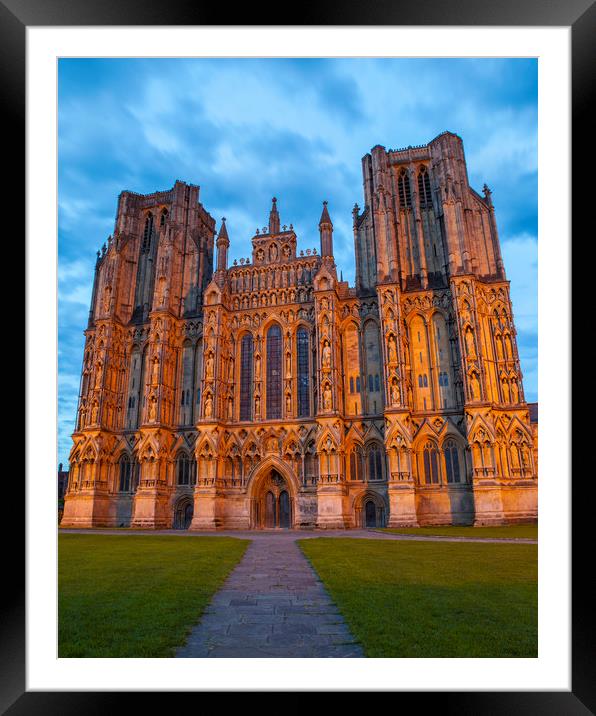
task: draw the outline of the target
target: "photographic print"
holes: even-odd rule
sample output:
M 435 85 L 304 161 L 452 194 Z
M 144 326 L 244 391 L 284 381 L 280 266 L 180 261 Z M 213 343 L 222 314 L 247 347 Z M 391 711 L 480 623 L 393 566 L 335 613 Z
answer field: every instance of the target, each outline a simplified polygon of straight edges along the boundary
M 354 58 L 63 58 L 58 61 L 58 385 L 59 657 L 286 658 L 537 657 L 538 403 L 537 306 L 538 60 L 534 58 Z

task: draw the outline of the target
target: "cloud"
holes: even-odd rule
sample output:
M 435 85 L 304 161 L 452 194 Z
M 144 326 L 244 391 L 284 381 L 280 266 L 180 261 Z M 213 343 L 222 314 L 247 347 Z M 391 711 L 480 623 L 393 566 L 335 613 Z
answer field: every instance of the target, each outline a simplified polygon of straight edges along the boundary
M 537 222 L 536 110 L 537 80 L 535 59 L 414 59 L 410 58 L 282 59 L 60 59 L 59 64 L 59 372 L 79 377 L 96 253 L 113 229 L 118 194 L 125 189 L 143 193 L 170 188 L 177 178 L 201 185 L 200 199 L 218 222 L 226 215 L 231 240 L 230 259 L 250 256 L 252 234 L 266 223 L 272 196 L 277 196 L 282 223 L 295 225 L 300 249 L 318 246 L 318 225 L 322 200 L 327 200 L 334 224 L 335 256 L 344 278 L 353 281 L 354 267 L 351 212 L 355 201 L 362 205 L 361 157 L 378 143 L 390 148 L 425 143 L 447 128 L 458 133 L 464 139 L 470 182 L 478 190 L 486 180 L 493 192 L 519 334 L 527 393 L 535 389 L 536 274 L 535 269 Z M 79 384 L 67 381 L 60 386 L 60 459 L 66 463 Z

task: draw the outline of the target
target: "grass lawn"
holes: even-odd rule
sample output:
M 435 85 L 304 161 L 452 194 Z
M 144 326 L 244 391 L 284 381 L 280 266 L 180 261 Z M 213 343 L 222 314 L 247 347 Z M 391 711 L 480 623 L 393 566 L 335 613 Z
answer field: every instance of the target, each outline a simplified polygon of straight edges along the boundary
M 299 545 L 315 569 L 369 657 L 537 657 L 537 544 L 488 544 L 317 538 L 299 541 Z
M 422 535 L 470 537 L 501 538 L 505 539 L 518 538 L 537 539 L 538 535 L 538 525 L 526 524 L 528 525 L 492 526 L 483 527 L 463 526 L 421 527 L 382 529 L 381 531 L 398 534 L 417 534 Z
M 199 537 L 60 534 L 59 539 L 59 657 L 172 657 L 175 647 L 184 643 L 188 631 L 198 620 L 211 597 L 243 555 L 250 541 L 224 537 Z

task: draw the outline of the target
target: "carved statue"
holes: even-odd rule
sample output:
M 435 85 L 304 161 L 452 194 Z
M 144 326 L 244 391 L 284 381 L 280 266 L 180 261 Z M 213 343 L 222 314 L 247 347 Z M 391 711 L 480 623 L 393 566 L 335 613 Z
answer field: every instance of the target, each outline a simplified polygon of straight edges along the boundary
M 397 363 L 397 349 L 395 339 L 393 335 L 390 335 L 388 342 L 388 357 L 390 363 Z
M 228 419 L 232 420 L 233 414 L 233 400 L 231 396 L 228 399 Z
M 110 308 L 111 296 L 111 288 L 110 286 L 106 286 L 104 290 L 103 310 L 106 314 L 108 312 Z
M 518 403 L 519 401 L 519 395 L 518 384 L 516 380 L 512 380 L 511 385 L 511 395 L 512 403 Z
M 97 388 L 101 387 L 101 383 L 103 374 L 103 365 L 101 361 L 98 361 L 96 369 L 95 387 Z
M 470 380 L 471 390 L 472 394 L 472 398 L 475 402 L 480 399 L 480 387 L 477 373 L 472 373 Z
M 205 400 L 205 407 L 204 414 L 205 412 L 205 417 L 211 417 L 213 412 L 213 401 L 210 394 L 208 394 Z
M 392 404 L 398 404 L 400 400 L 400 392 L 398 382 L 394 377 L 391 389 L 391 396 Z
M 233 383 L 234 379 L 234 359 L 231 355 L 229 360 L 228 367 L 228 382 Z
M 260 415 L 260 396 L 256 394 L 255 399 L 255 418 L 259 417 Z
M 332 394 L 331 389 L 329 384 L 327 383 L 325 387 L 323 395 L 324 401 L 324 410 L 332 410 Z
M 261 377 L 261 360 L 260 355 L 257 354 L 255 358 L 255 381 L 259 381 Z
M 92 406 L 91 417 L 91 421 L 92 425 L 97 423 L 99 406 L 97 402 L 98 401 L 95 401 Z
M 502 379 L 502 386 L 503 398 L 505 403 L 509 403 L 510 401 L 510 387 L 508 382 L 506 379 Z
M 208 379 L 212 379 L 214 374 L 214 361 L 212 353 L 209 353 L 206 360 L 206 378 Z
M 476 356 L 474 337 L 472 329 L 467 329 L 465 335 L 465 339 L 468 357 L 475 358 Z
M 291 397 L 290 393 L 286 393 L 286 416 L 290 415 L 291 411 Z
M 323 370 L 329 371 L 331 367 L 331 349 L 329 341 L 325 339 L 322 354 L 322 360 Z
M 153 423 L 156 419 L 156 409 L 157 401 L 154 395 L 153 394 L 150 398 L 149 409 L 149 421 Z
M 286 354 L 286 377 L 289 378 L 291 377 L 291 355 L 288 351 Z
M 513 349 L 511 340 L 510 336 L 506 333 L 505 340 L 505 345 L 507 356 L 507 358 L 512 358 L 513 356 Z
M 156 356 L 153 360 L 152 369 L 151 381 L 154 385 L 158 382 L 159 364 L 159 360 Z

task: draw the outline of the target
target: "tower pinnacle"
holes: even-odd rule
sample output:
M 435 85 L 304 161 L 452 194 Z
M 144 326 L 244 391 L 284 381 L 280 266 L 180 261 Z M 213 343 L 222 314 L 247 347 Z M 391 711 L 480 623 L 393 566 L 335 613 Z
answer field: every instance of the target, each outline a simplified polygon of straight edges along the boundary
M 324 200 L 322 213 L 319 224 L 321 251 L 321 256 L 333 256 L 333 241 L 332 237 L 333 233 L 333 226 L 327 207 L 328 202 Z
M 272 206 L 269 217 L 269 234 L 276 234 L 280 232 L 280 219 L 276 204 L 277 200 L 276 197 L 273 197 L 272 202 Z
M 216 244 L 217 248 L 217 271 L 225 271 L 227 268 L 227 254 L 230 243 L 227 230 L 225 217 L 222 218 L 222 224 L 218 236 Z

